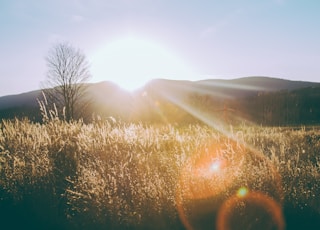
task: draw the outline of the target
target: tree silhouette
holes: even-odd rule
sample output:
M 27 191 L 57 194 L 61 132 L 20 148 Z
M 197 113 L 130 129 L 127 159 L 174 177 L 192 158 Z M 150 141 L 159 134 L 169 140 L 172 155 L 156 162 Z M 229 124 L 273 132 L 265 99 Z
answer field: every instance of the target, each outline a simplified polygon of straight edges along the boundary
M 89 101 L 86 94 L 87 88 L 86 82 L 90 79 L 89 64 L 84 53 L 79 49 L 75 48 L 70 44 L 66 42 L 55 44 L 49 51 L 45 59 L 46 60 L 47 68 L 46 80 L 42 86 L 50 105 L 55 104 L 59 111 L 63 111 L 64 117 L 67 121 L 77 118 L 79 118 L 84 111 L 84 108 L 88 105 Z

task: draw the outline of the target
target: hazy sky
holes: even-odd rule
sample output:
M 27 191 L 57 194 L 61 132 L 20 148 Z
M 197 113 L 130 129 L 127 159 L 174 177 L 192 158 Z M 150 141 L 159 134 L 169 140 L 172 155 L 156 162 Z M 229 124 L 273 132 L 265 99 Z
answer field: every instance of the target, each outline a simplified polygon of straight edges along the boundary
M 92 66 L 93 82 L 109 80 L 122 84 L 127 82 L 146 81 L 154 76 L 159 77 L 196 80 L 207 78 L 233 78 L 249 76 L 268 76 L 288 79 L 320 82 L 320 1 L 316 0 L 197 0 L 192 1 L 170 0 L 57 0 L 53 1 L 37 0 L 0 0 L 0 95 L 15 94 L 38 89 L 41 81 L 45 80 L 46 68 L 45 57 L 49 49 L 55 42 L 66 41 L 83 50 Z

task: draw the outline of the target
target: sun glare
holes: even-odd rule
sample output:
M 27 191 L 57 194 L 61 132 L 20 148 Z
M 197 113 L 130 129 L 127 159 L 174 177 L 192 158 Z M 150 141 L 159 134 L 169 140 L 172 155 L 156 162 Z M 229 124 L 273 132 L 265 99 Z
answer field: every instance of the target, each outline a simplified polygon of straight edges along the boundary
M 117 84 L 121 87 L 128 90 L 134 90 L 142 86 L 151 79 L 159 78 L 184 79 L 191 73 L 187 65 L 178 57 L 161 45 L 144 39 L 133 37 L 127 37 L 109 43 L 98 49 L 91 57 L 93 80 L 97 82 L 107 80 L 111 81 Z

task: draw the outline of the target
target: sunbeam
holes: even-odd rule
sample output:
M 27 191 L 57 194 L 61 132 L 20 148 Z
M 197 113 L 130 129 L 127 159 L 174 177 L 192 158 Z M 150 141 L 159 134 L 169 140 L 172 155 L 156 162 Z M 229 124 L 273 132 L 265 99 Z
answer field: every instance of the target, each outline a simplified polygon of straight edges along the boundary
M 225 129 L 226 123 L 220 118 L 215 114 L 210 111 L 205 111 L 201 110 L 194 105 L 190 104 L 185 96 L 189 93 L 201 92 L 202 93 L 207 93 L 207 90 L 202 91 L 198 88 L 195 88 L 190 85 L 185 86 L 185 85 L 181 86 L 178 84 L 170 85 L 165 84 L 159 85 L 159 84 L 154 87 L 153 86 L 151 90 L 172 103 L 179 107 L 183 110 L 204 123 L 211 127 L 220 132 L 224 135 L 230 137 L 233 135 Z M 225 100 L 229 98 L 229 97 L 218 93 L 219 98 Z M 215 94 L 213 91 L 211 94 Z

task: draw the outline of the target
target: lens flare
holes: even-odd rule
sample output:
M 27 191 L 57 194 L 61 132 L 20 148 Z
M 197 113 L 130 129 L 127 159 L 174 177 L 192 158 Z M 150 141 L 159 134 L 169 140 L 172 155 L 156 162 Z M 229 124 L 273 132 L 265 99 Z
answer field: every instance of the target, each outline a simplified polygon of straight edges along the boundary
M 245 188 L 240 188 L 236 194 L 224 202 L 219 211 L 217 219 L 216 226 L 217 230 L 246 229 L 275 229 L 280 230 L 284 229 L 285 224 L 283 215 L 281 205 L 277 203 L 274 199 L 260 192 L 250 192 Z
M 233 206 L 246 202 L 255 207 L 262 209 L 262 213 L 266 212 L 278 229 L 282 229 L 281 215 L 281 206 L 283 198 L 283 194 L 280 177 L 267 158 L 260 153 L 237 141 L 223 137 L 219 137 L 221 139 L 212 141 L 207 144 L 188 159 L 182 169 L 176 191 L 176 203 L 179 216 L 186 229 L 210 229 L 217 224 L 217 215 L 219 215 L 219 227 L 228 226 L 228 222 L 229 218 L 228 213 L 233 210 Z M 233 200 L 240 201 L 235 204 Z M 255 215 L 248 215 L 253 218 Z M 248 210 L 252 212 L 253 208 Z M 228 200 L 231 199 L 231 204 Z
M 222 110 L 218 108 L 221 104 L 217 103 L 217 109 L 212 110 L 199 106 L 186 97 L 187 93 L 198 93 L 201 95 L 209 95 L 209 98 L 217 98 L 221 101 L 232 99 L 221 90 L 217 92 L 207 91 L 207 87 L 195 87 L 187 82 L 180 84 L 180 82 L 167 84 L 166 81 L 159 81 L 149 87 L 148 92 L 154 93 L 169 102 L 177 106 L 185 112 L 219 132 L 222 136 L 214 140 L 209 140 L 185 162 L 180 172 L 176 190 L 176 205 L 179 216 L 186 229 L 211 229 L 216 226 L 217 214 L 222 218 L 220 208 L 227 204 L 224 203 L 234 196 L 242 201 L 237 203 L 240 208 L 242 204 L 247 203 L 261 209 L 265 212 L 264 207 L 268 210 L 273 207 L 274 212 L 267 212 L 268 216 L 272 219 L 278 230 L 282 228 L 281 206 L 283 201 L 283 193 L 280 175 L 268 159 L 261 153 L 243 143 L 238 141 L 233 132 L 228 130 L 226 126 L 228 123 L 225 114 L 227 110 L 225 104 Z M 243 123 L 244 119 L 234 114 L 229 117 L 234 121 Z M 257 199 L 256 193 L 261 193 L 265 195 L 261 199 Z M 223 219 L 227 226 L 229 218 L 227 214 L 227 218 Z M 251 196 L 254 202 L 249 203 Z M 251 229 L 249 224 L 249 228 L 239 228 L 242 229 Z M 234 86 L 235 89 L 243 87 Z M 248 221 L 254 222 L 255 218 Z M 254 215 L 247 215 L 254 218 Z M 219 115 L 219 111 L 224 113 Z M 226 209 L 227 213 L 231 209 Z M 249 209 L 250 212 L 255 209 Z
M 213 162 L 210 167 L 210 170 L 212 173 L 219 172 L 221 164 L 221 161 L 219 160 L 217 160 Z
M 244 197 L 248 194 L 248 189 L 246 187 L 242 187 L 237 191 L 237 195 L 239 198 Z

